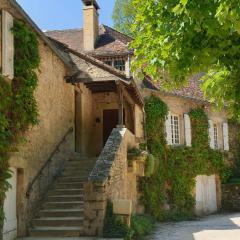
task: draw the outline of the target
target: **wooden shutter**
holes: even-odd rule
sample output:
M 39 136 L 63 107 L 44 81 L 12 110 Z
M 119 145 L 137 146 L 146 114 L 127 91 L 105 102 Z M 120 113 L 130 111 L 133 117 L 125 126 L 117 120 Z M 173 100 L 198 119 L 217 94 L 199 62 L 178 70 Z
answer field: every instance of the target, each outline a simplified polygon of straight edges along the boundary
M 214 125 L 212 120 L 207 121 L 209 122 L 209 142 L 210 148 L 214 149 Z
M 8 77 L 9 79 L 13 79 L 14 75 L 14 37 L 12 32 L 13 22 L 13 18 L 7 11 L 3 10 L 2 11 L 2 75 Z
M 166 140 L 168 145 L 172 145 L 172 141 L 171 126 L 171 116 L 170 112 L 169 112 L 166 118 L 165 124 L 166 134 Z
M 184 118 L 185 134 L 185 138 L 186 146 L 192 147 L 191 146 L 192 137 L 191 134 L 191 125 L 190 118 L 188 114 L 184 114 Z
M 228 123 L 223 123 L 223 141 L 224 149 L 225 151 L 229 151 L 229 136 Z

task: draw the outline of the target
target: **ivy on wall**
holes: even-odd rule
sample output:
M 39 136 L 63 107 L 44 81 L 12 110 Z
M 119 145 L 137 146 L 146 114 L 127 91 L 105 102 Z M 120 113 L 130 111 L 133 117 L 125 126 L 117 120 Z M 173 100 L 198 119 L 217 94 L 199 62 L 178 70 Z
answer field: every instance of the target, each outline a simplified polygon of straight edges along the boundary
M 210 149 L 208 135 L 208 119 L 203 109 L 201 108 L 191 110 L 189 114 L 191 120 L 192 136 L 192 147 L 182 146 L 167 146 L 165 138 L 165 120 L 168 113 L 167 105 L 158 97 L 152 96 L 147 98 L 145 103 L 146 119 L 147 143 L 149 152 L 153 155 L 157 162 L 153 176 L 141 178 L 140 189 L 143 192 L 142 199 L 147 211 L 157 219 L 162 220 L 169 219 L 178 220 L 192 217 L 195 203 L 193 192 L 195 185 L 195 177 L 198 175 L 206 175 L 219 174 L 223 180 L 228 176 L 229 172 L 225 162 L 225 154 L 219 151 Z
M 4 218 L 3 206 L 6 192 L 10 187 L 7 181 L 11 176 L 9 169 L 8 161 L 10 153 L 13 149 L 20 141 L 22 138 L 21 136 L 29 127 L 38 123 L 38 112 L 36 100 L 34 96 L 34 92 L 37 86 L 38 79 L 35 70 L 39 67 L 40 59 L 37 35 L 24 23 L 20 21 L 15 21 L 14 26 L 12 30 L 14 35 L 14 47 L 15 51 L 14 62 L 14 74 L 15 76 L 11 83 L 10 83 L 0 75 L 0 157 L 0 232 L 0 239 L 2 236 L 2 230 Z

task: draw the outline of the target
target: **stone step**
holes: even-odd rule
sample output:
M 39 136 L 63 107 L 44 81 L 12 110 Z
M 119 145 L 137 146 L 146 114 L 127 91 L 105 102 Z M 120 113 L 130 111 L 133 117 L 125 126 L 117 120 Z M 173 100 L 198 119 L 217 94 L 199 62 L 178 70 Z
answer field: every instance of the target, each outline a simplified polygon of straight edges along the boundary
M 64 171 L 61 176 L 62 177 L 82 177 L 87 178 L 89 176 L 90 172 L 86 171 L 87 172 L 82 172 L 76 171 L 78 172 L 74 171 Z
M 81 189 L 83 188 L 83 184 L 85 183 L 81 182 L 67 182 L 63 183 L 61 182 L 57 182 L 56 184 L 55 182 L 54 189 L 64 189 L 68 188 L 67 189 L 71 188 L 74 189 L 72 188 L 77 189 Z
M 52 202 L 70 202 L 83 201 L 83 196 L 82 194 L 80 195 L 61 195 L 49 196 L 47 199 L 47 201 Z
M 41 217 L 82 217 L 83 215 L 83 209 L 50 209 L 48 210 L 40 210 L 38 215 Z
M 90 237 L 58 237 L 60 238 L 56 237 L 45 237 L 44 240 L 101 240 L 106 240 L 106 238 Z M 18 238 L 15 240 L 43 240 L 41 237 L 20 237 L 22 238 Z M 125 240 L 122 238 L 112 238 L 114 239 L 108 238 L 108 240 Z
M 94 167 L 93 165 L 92 167 L 86 166 L 66 166 L 64 170 L 65 171 L 73 171 L 84 172 L 86 171 L 91 172 Z
M 50 217 L 46 217 L 44 218 L 34 219 L 33 222 L 33 226 L 36 227 L 70 227 L 81 226 L 83 223 L 83 217 Z
M 98 158 L 89 158 L 85 157 L 87 158 L 71 158 L 68 160 L 68 164 L 70 162 L 76 162 L 87 163 L 91 163 L 96 162 Z
M 70 209 L 82 209 L 83 207 L 84 202 L 82 201 L 77 201 L 73 202 L 46 202 L 43 204 L 43 208 L 46 209 L 67 209 L 65 208 Z
M 59 189 L 61 188 L 57 189 L 58 188 L 51 190 L 48 192 L 48 196 L 66 195 L 79 195 L 83 194 L 84 191 L 83 188 L 75 189 L 67 188 L 69 189 Z
M 29 230 L 29 235 L 32 237 L 78 237 L 81 235 L 82 231 L 82 227 L 36 227 L 34 228 Z
M 87 179 L 87 177 L 77 176 L 79 177 L 65 176 L 66 177 L 62 176 L 57 180 L 57 182 L 62 183 L 73 182 L 77 182 L 86 181 Z

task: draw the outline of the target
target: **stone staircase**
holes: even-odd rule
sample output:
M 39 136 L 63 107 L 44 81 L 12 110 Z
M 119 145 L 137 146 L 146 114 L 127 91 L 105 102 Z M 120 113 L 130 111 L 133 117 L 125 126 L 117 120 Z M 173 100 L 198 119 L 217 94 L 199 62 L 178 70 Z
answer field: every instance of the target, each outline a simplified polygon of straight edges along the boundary
M 86 179 L 93 168 L 96 162 L 96 158 L 85 158 L 75 157 L 67 162 L 66 166 L 63 172 L 50 189 L 45 198 L 39 211 L 36 215 L 35 219 L 32 220 L 31 227 L 29 230 L 29 237 L 39 237 L 43 238 L 56 237 L 78 237 L 82 235 L 83 229 L 82 230 L 83 222 L 83 199 L 84 193 L 83 188 L 83 184 Z

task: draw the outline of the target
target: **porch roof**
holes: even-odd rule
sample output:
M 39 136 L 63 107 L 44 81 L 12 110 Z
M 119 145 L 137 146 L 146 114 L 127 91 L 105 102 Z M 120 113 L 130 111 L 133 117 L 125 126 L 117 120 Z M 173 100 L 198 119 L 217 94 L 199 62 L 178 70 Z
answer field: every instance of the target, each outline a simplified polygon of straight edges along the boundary
M 95 81 L 90 82 L 86 82 L 84 83 L 89 90 L 93 93 L 110 92 L 118 92 L 118 86 L 121 86 L 132 98 L 135 103 L 142 107 L 143 107 L 144 103 L 142 98 L 140 94 L 137 89 L 137 86 L 134 85 L 133 82 L 126 82 L 119 80 L 114 80 L 110 81 L 99 81 L 93 82 Z

